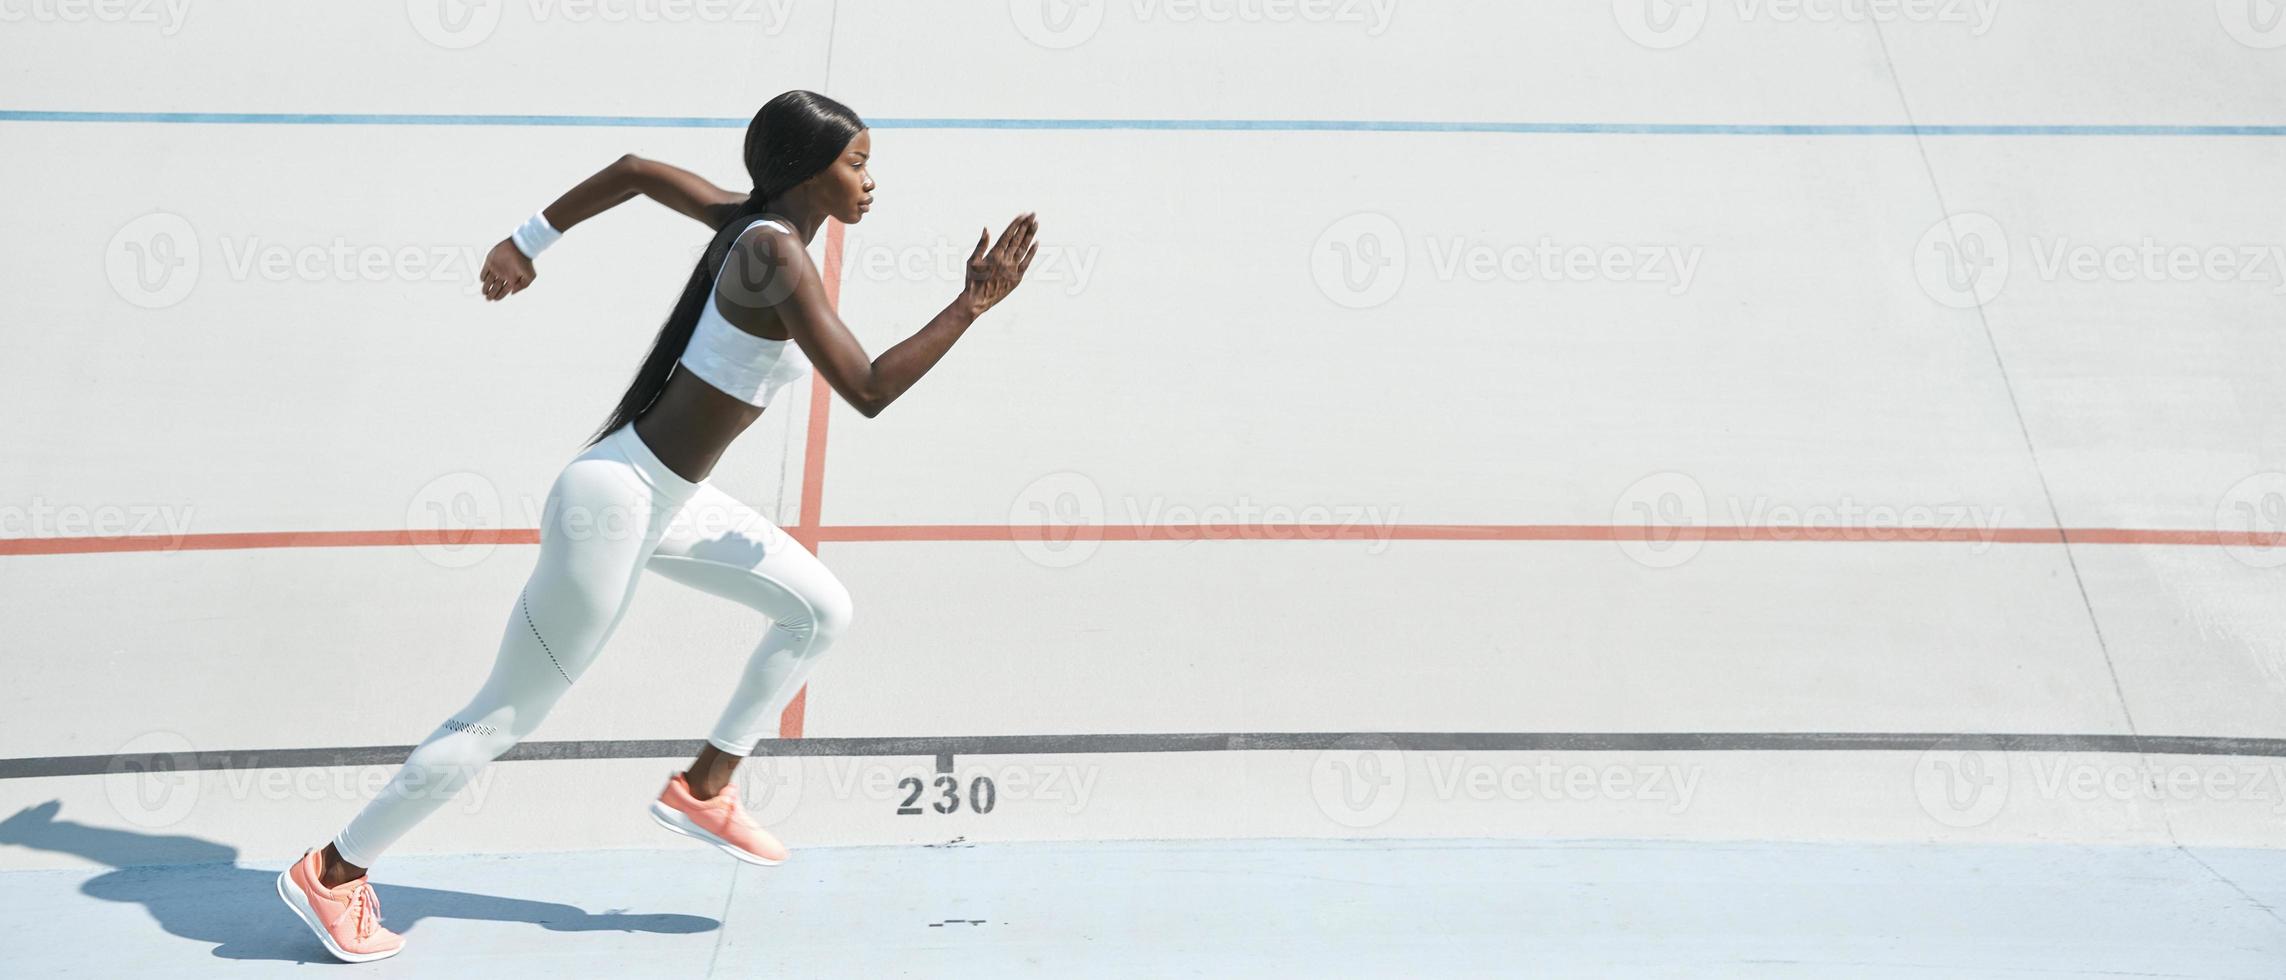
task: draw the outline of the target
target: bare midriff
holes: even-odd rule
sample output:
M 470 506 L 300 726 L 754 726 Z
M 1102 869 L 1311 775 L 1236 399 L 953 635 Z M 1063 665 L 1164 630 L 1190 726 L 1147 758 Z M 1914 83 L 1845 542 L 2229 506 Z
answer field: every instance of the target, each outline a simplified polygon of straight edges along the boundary
M 705 479 L 732 442 L 763 414 L 764 408 L 750 404 L 711 385 L 677 365 L 656 401 L 631 424 L 640 438 L 665 465 L 680 477 L 695 483 Z M 765 314 L 772 322 L 763 326 L 770 332 L 785 333 L 785 329 L 772 314 Z M 784 340 L 759 331 L 747 330 L 769 340 Z

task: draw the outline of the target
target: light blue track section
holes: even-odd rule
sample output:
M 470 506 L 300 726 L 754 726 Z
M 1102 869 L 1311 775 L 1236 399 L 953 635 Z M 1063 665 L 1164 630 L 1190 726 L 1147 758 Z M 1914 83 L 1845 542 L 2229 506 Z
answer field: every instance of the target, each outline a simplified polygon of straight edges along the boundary
M 2286 852 L 2106 847 L 1379 840 L 1086 842 L 806 849 L 781 868 L 746 868 L 703 849 L 393 858 L 378 892 L 388 923 L 409 938 L 400 957 L 357 968 L 362 975 L 579 976 L 606 962 L 615 976 L 1383 976 L 2004 977 L 2008 976 L 2277 977 L 2286 961 L 2286 930 L 2274 909 L 2286 898 Z M 61 821 L 34 809 L 0 827 L 9 843 L 131 865 L 113 870 L 0 872 L 0 941 L 11 975 L 284 975 L 329 959 L 297 921 L 275 906 L 275 868 L 241 866 L 233 849 L 213 844 L 209 864 L 132 867 L 155 837 Z
M 1526 134 L 1845 136 L 2286 137 L 2286 125 L 2038 125 L 1678 124 L 1672 123 L 1233 119 L 868 118 L 868 127 L 886 129 L 979 130 L 1119 130 L 1168 131 L 1489 133 Z M 91 111 L 0 110 L 0 122 L 95 122 L 165 124 L 522 126 L 650 128 L 745 128 L 748 118 L 647 116 L 342 113 L 129 112 Z

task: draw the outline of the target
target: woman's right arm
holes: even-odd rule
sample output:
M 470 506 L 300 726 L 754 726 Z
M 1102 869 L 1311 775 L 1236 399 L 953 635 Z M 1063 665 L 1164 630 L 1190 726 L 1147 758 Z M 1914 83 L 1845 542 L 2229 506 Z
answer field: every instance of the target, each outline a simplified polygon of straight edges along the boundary
M 664 163 L 627 154 L 575 186 L 541 211 L 548 224 L 560 232 L 641 194 L 717 230 L 749 196 L 722 188 L 693 173 Z M 486 300 L 497 300 L 524 289 L 537 277 L 532 262 L 510 239 L 504 239 L 491 249 L 480 276 Z

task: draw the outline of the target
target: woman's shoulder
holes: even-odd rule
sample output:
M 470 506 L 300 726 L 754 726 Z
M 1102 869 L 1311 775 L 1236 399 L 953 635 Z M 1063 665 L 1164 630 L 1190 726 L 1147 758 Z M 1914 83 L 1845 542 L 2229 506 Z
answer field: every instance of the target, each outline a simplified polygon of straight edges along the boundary
M 795 229 L 791 222 L 782 216 L 769 212 L 750 213 L 733 219 L 732 223 L 740 225 L 739 234 L 743 236 L 752 233 L 759 226 L 766 226 L 774 231 L 790 235 L 796 234 Z

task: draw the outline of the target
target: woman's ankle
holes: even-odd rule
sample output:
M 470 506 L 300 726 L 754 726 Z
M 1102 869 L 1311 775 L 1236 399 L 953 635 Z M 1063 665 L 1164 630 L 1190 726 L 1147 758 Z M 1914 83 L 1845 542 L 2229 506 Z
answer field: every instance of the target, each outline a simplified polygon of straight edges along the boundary
M 683 775 L 694 796 L 700 799 L 710 799 L 719 794 L 733 779 L 741 757 L 722 752 L 709 743 L 700 753 Z
M 720 794 L 729 781 L 728 776 L 703 778 L 686 770 L 682 775 L 693 797 L 702 801 L 712 799 Z
M 333 844 L 329 842 L 324 848 L 321 857 L 321 866 L 318 878 L 320 884 L 328 888 L 336 888 L 366 875 L 367 869 L 352 865 L 343 859 Z

